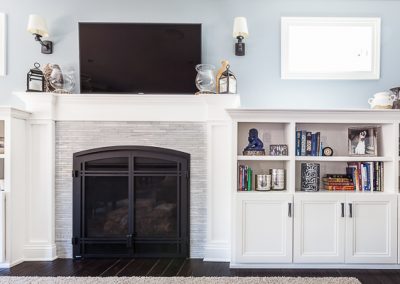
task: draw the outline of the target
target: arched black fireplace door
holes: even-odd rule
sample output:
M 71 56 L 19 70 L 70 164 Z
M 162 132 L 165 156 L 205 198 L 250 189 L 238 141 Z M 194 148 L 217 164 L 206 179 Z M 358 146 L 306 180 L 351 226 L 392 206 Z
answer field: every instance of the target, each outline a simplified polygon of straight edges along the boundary
M 93 149 L 73 154 L 73 258 L 108 257 L 189 257 L 189 182 L 190 154 L 168 149 L 154 147 L 134 146 L 117 146 Z

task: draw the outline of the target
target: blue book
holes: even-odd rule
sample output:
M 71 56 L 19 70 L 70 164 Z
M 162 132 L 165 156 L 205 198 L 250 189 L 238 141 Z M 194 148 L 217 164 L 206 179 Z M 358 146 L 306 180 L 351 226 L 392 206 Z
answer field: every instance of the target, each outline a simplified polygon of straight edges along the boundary
M 317 151 L 318 147 L 317 142 L 317 135 L 316 133 L 312 133 L 311 136 L 311 156 L 317 156 Z
M 362 163 L 363 167 L 363 173 L 364 187 L 364 191 L 371 191 L 371 183 L 370 172 L 370 168 L 371 168 L 369 163 Z
M 301 143 L 302 139 L 301 141 L 302 132 L 300 131 L 296 131 L 296 156 L 301 156 Z

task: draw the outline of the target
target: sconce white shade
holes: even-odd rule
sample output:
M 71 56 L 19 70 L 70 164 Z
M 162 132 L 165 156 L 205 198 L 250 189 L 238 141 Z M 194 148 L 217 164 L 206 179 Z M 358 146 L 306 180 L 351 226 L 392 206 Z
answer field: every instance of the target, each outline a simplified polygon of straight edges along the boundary
M 243 38 L 247 38 L 249 34 L 248 31 L 247 21 L 245 17 L 235 17 L 234 21 L 233 32 L 233 37 L 236 38 L 239 36 L 242 36 Z
M 27 31 L 33 34 L 37 34 L 43 37 L 47 37 L 49 36 L 47 27 L 46 22 L 44 18 L 40 16 L 31 14 L 29 17 Z

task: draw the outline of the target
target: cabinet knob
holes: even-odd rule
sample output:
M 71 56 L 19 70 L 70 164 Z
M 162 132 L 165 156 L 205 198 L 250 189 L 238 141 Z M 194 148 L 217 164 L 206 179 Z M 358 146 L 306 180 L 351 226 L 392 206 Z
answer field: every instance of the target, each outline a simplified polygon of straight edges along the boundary
M 292 217 L 292 203 L 288 203 L 288 217 Z

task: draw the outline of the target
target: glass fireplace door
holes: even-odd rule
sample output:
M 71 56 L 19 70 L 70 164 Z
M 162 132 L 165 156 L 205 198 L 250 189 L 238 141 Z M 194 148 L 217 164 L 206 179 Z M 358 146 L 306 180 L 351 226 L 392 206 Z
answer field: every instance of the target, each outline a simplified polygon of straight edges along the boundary
M 84 254 L 93 256 L 107 254 L 112 254 L 116 256 L 127 256 L 132 254 L 127 243 L 127 238 L 132 230 L 132 221 L 129 212 L 132 211 L 130 199 L 131 194 L 130 191 L 132 180 L 129 173 L 129 153 L 126 157 L 112 157 L 108 158 L 91 160 L 83 163 L 82 180 L 82 226 L 83 236 L 82 241 Z
M 179 183 L 180 175 L 179 171 L 180 165 L 177 161 L 148 157 L 134 157 L 134 249 L 136 255 L 150 255 L 154 253 L 167 255 L 172 254 L 176 254 L 179 250 L 178 244 L 179 236 L 178 227 L 179 229 L 180 191 Z

